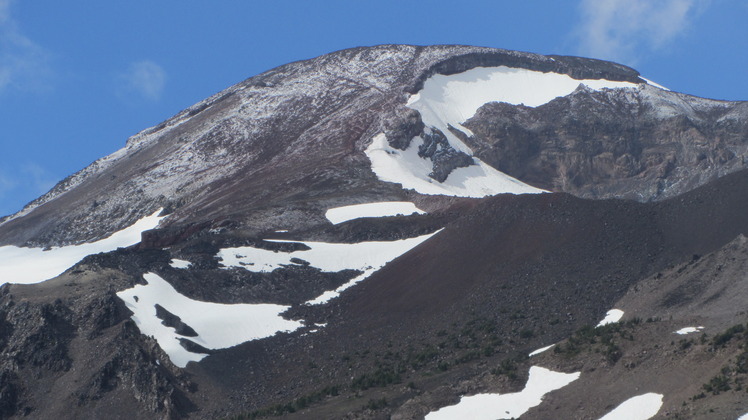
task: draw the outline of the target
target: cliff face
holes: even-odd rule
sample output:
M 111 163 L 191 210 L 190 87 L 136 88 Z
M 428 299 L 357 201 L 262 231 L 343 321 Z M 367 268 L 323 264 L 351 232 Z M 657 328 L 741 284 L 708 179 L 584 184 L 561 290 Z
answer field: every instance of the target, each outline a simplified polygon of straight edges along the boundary
M 497 103 L 487 104 L 465 124 L 477 135 L 469 141 L 479 157 L 504 172 L 538 187 L 554 191 L 564 191 L 585 198 L 625 198 L 640 201 L 657 200 L 678 195 L 726 174 L 745 167 L 747 150 L 746 104 L 714 101 L 666 91 L 647 85 L 641 85 L 638 89 L 597 91 L 582 89 L 537 108 L 533 108 Z

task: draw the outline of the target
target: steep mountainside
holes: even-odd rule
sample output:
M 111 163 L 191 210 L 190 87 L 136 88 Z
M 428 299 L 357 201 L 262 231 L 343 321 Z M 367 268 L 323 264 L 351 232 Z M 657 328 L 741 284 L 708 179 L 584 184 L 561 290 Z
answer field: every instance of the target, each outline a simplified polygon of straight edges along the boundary
M 605 61 L 462 46 L 389 46 L 345 50 L 276 68 L 238 84 L 129 139 L 124 148 L 69 177 L 19 212 L 0 221 L 0 418 L 444 418 L 477 417 L 600 418 L 631 398 L 660 418 L 736 418 L 747 411 L 743 343 L 747 343 L 744 276 L 748 227 L 748 103 L 708 100 L 666 90 L 627 67 Z M 610 309 L 621 321 L 595 327 Z M 481 399 L 479 413 L 467 410 L 472 398 Z M 495 394 L 531 393 L 516 400 Z

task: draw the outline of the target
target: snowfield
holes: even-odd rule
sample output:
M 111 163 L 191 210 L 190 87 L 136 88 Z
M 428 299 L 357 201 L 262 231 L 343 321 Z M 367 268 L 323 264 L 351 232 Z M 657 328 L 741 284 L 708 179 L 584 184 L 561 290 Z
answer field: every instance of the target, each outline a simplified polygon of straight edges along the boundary
M 419 137 L 414 138 L 409 147 L 404 151 L 393 148 L 388 144 L 385 134 L 377 134 L 365 151 L 371 162 L 372 170 L 381 181 L 399 184 L 405 189 L 412 189 L 422 194 L 433 195 L 442 195 L 479 198 L 504 193 L 518 194 L 533 193 L 541 193 L 545 191 L 526 184 L 497 170 L 476 158 L 473 160 L 478 164 L 453 170 L 445 181 L 441 183 L 428 176 L 433 169 L 431 160 L 422 158 L 418 154 L 418 148 L 424 141 Z
M 163 210 L 159 209 L 151 215 L 141 219 L 132 225 L 105 238 L 96 242 L 53 248 L 46 251 L 41 248 L 28 248 L 12 246 L 6 246 L 0 247 L 0 284 L 9 283 L 31 284 L 41 282 L 56 277 L 88 255 L 112 251 L 118 248 L 130 246 L 141 242 L 141 232 L 155 228 L 164 217 L 157 216 Z
M 185 367 L 189 361 L 198 361 L 204 358 L 207 354 L 189 352 L 181 345 L 179 339 L 186 338 L 208 349 L 218 349 L 231 347 L 247 341 L 268 337 L 282 331 L 287 332 L 293 331 L 302 326 L 301 322 L 284 319 L 279 315 L 290 307 L 272 304 L 225 304 L 205 302 L 193 300 L 180 294 L 167 282 L 156 274 L 148 273 L 143 276 L 148 284 L 136 286 L 117 293 L 117 295 L 133 313 L 132 317 L 142 334 L 154 337 L 173 363 L 179 367 Z M 161 320 L 156 315 L 157 304 L 178 317 L 198 334 L 194 337 L 185 337 L 178 334 L 174 328 L 163 325 Z
M 452 148 L 472 156 L 474 152 L 448 128 L 456 128 L 469 137 L 474 134 L 461 124 L 473 117 L 480 107 L 491 102 L 501 102 L 532 107 L 543 105 L 558 97 L 570 94 L 581 85 L 596 90 L 608 88 L 636 88 L 636 83 L 592 79 L 578 80 L 564 74 L 546 73 L 524 69 L 500 66 L 475 68 L 461 73 L 447 76 L 436 74 L 426 80 L 422 90 L 410 97 L 406 105 L 419 112 L 427 130 L 435 128 L 443 132 Z M 423 194 L 471 197 L 482 197 L 504 193 L 520 194 L 545 192 L 506 175 L 473 156 L 475 164 L 468 167 L 455 169 L 442 184 L 427 175 L 432 172 L 432 161 L 418 156 L 418 148 L 423 142 L 423 138 L 415 137 L 405 152 L 390 147 L 384 134 L 377 134 L 365 152 L 371 161 L 372 169 L 381 181 L 401 184 L 404 189 L 411 189 Z
M 460 125 L 474 116 L 480 107 L 491 102 L 503 102 L 515 105 L 522 104 L 529 107 L 535 107 L 545 104 L 558 97 L 569 95 L 581 85 L 597 90 L 608 88 L 637 88 L 635 83 L 593 79 L 577 80 L 565 74 L 547 73 L 520 68 L 500 67 L 479 67 L 457 74 L 447 76 L 438 74 L 432 76 L 426 80 L 421 91 L 411 96 L 406 105 L 419 112 L 426 126 L 438 128 L 447 136 L 450 144 L 456 149 L 472 155 L 471 150 L 447 129 L 449 125 L 459 129 L 470 137 L 471 132 Z
M 414 203 L 408 202 L 377 202 L 375 203 L 369 203 L 352 205 L 328 209 L 325 215 L 328 220 L 334 225 L 359 218 L 380 217 L 417 214 L 425 214 L 426 212 L 417 208 Z
M 595 326 L 598 327 L 617 322 L 621 319 L 624 314 L 623 310 L 616 309 L 612 309 L 607 312 L 606 317 Z
M 517 418 L 533 407 L 540 405 L 545 394 L 563 387 L 579 378 L 580 372 L 568 374 L 556 372 L 537 366 L 532 366 L 529 371 L 529 379 L 524 389 L 518 393 L 500 394 L 480 394 L 472 396 L 462 397 L 458 404 L 442 408 L 427 415 L 426 420 L 447 420 L 460 419 L 483 420 L 508 419 Z
M 649 393 L 633 397 L 625 401 L 609 413 L 599 419 L 601 420 L 646 420 L 655 416 L 660 409 L 663 403 L 663 394 Z
M 308 262 L 311 267 L 317 268 L 324 272 L 339 272 L 345 270 L 357 270 L 363 273 L 334 290 L 326 292 L 314 299 L 307 302 L 309 304 L 322 304 L 337 296 L 344 290 L 365 279 L 391 261 L 407 252 L 435 235 L 438 231 L 434 233 L 413 238 L 394 241 L 373 241 L 350 244 L 344 243 L 336 243 L 272 240 L 268 242 L 302 243 L 311 249 L 289 252 L 277 252 L 251 247 L 240 247 L 220 249 L 217 255 L 224 268 L 239 267 L 254 272 L 270 272 L 288 265 L 300 265 L 290 260 L 299 259 Z

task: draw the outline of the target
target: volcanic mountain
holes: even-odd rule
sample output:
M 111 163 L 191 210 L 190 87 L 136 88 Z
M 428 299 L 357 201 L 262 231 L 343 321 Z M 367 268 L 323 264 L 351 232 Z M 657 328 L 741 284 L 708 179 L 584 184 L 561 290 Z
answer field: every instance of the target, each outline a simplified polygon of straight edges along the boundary
M 748 103 L 711 100 L 670 91 L 628 67 L 606 61 L 474 47 L 388 45 L 345 50 L 282 66 L 239 83 L 130 138 L 123 149 L 70 176 L 16 214 L 0 219 L 0 388 L 0 417 L 5 418 L 541 418 L 736 418 L 748 412 L 744 389 L 748 386 L 747 280 L 748 248 Z

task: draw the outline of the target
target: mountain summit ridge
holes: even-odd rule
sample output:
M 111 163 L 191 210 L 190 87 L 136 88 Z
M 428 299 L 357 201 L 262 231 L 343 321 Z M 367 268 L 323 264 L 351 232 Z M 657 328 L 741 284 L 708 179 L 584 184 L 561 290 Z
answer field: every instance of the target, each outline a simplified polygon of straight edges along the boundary
M 155 147 L 163 150 L 151 157 L 174 173 L 188 166 L 200 168 L 198 172 L 236 166 L 225 159 L 210 159 L 209 154 L 222 151 L 246 157 L 246 148 L 225 140 L 226 133 L 243 138 L 281 134 L 289 142 L 303 135 L 313 142 L 321 134 L 307 131 L 315 126 L 286 127 L 263 123 L 268 117 L 267 112 L 292 116 L 295 107 L 303 103 L 318 109 L 307 121 L 340 120 L 338 107 L 352 107 L 362 111 L 384 107 L 384 117 L 362 117 L 367 135 L 361 138 L 358 132 L 332 130 L 332 135 L 339 133 L 342 138 L 354 136 L 361 147 L 378 125 L 386 124 L 386 114 L 402 112 L 397 107 L 404 102 L 407 92 L 414 90 L 432 74 L 451 74 L 477 66 L 490 64 L 519 65 L 550 71 L 568 72 L 579 77 L 608 77 L 624 80 L 636 79 L 638 73 L 625 67 L 595 60 L 583 67 L 572 67 L 565 60 L 575 65 L 588 62 L 584 60 L 474 47 L 445 46 L 423 47 L 390 45 L 368 48 L 355 48 L 281 66 L 241 82 L 181 112 L 159 125 L 142 131 L 129 139 L 125 147 L 58 183 L 52 190 L 0 224 L 0 242 L 19 244 L 44 244 L 45 239 L 62 244 L 97 239 L 104 234 L 82 230 L 95 219 L 98 224 L 115 222 L 107 233 L 124 227 L 159 207 L 170 207 L 168 200 L 178 201 L 230 174 L 223 172 L 201 179 L 201 175 L 187 172 L 192 187 L 174 180 L 165 195 L 155 191 L 141 194 L 134 187 L 119 193 L 131 215 L 115 202 L 89 208 L 85 214 L 62 215 L 66 233 L 56 231 L 40 233 L 33 237 L 11 233 L 18 219 L 31 216 L 37 226 L 42 225 L 31 213 L 51 201 L 58 200 L 84 184 L 113 171 L 139 177 L 138 185 L 167 183 L 159 173 L 144 174 L 135 168 L 127 168 L 127 159 L 135 153 L 147 152 Z M 105 195 L 86 192 L 72 201 L 80 208 L 82 200 L 91 203 Z M 185 130 L 184 124 L 188 125 L 192 135 L 182 141 L 179 134 Z M 147 205 L 127 201 L 126 196 L 148 201 Z M 310 102 L 310 97 L 319 94 L 327 98 L 328 103 L 321 103 L 319 98 Z M 241 109 L 246 106 L 252 108 L 248 115 L 241 115 Z M 201 146 L 192 152 L 186 146 L 192 144 Z M 259 122 L 255 124 L 242 122 L 245 117 Z M 265 148 L 251 140 L 251 148 Z M 331 84 L 343 85 L 327 91 Z M 352 105 L 345 102 L 351 100 L 351 95 L 356 95 Z M 109 215 L 104 221 L 103 211 Z

